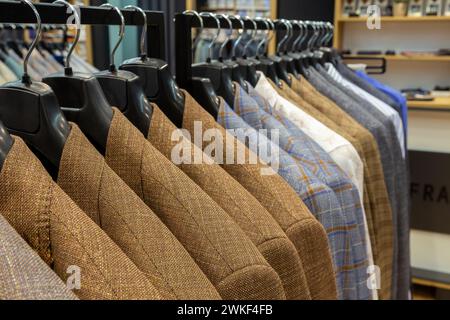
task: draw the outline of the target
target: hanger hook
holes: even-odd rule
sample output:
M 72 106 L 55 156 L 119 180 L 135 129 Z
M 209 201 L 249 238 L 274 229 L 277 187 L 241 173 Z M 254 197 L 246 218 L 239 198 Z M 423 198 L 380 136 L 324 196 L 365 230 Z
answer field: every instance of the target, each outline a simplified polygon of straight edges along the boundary
M 267 30 L 265 31 L 265 35 L 258 45 L 256 51 L 256 56 L 258 56 L 261 49 L 268 39 L 268 38 L 270 31 L 270 27 L 268 22 L 266 19 L 259 17 L 258 17 L 254 20 L 261 21 L 266 25 Z
M 313 29 L 313 33 L 307 43 L 308 50 L 309 49 L 311 49 L 316 36 L 316 30 L 315 23 L 310 21 L 307 21 L 305 22 L 307 27 L 311 27 Z
M 274 22 L 269 18 L 268 18 L 265 20 L 269 23 L 270 29 L 273 32 L 270 32 L 270 36 L 267 40 L 265 44 L 265 51 L 267 55 L 268 46 L 269 44 L 275 36 L 275 30 L 276 30 Z
M 323 47 L 323 43 L 327 35 L 327 33 L 325 27 L 325 22 L 318 22 L 319 32 L 319 36 L 317 41 L 316 41 L 318 48 Z
M 31 79 L 29 75 L 28 74 L 28 65 L 29 59 L 37 44 L 41 35 L 42 29 L 41 17 L 40 16 L 35 6 L 28 0 L 19 0 L 23 3 L 27 5 L 32 9 L 34 14 L 36 18 L 37 28 L 37 32 L 35 38 L 32 43 L 27 53 L 23 62 L 23 67 L 24 73 L 22 79 L 22 83 L 27 84 L 32 84 Z
M 278 43 L 277 48 L 277 53 L 280 53 L 282 47 L 289 38 L 290 38 L 289 33 L 289 28 L 288 24 L 287 24 L 285 19 L 281 19 L 281 20 L 276 21 L 284 25 L 286 29 L 286 34 L 282 40 Z
M 236 51 L 237 47 L 241 41 L 245 32 L 246 32 L 245 24 L 241 18 L 240 16 L 232 15 L 228 18 L 237 20 L 241 25 L 241 29 L 237 32 L 239 32 L 239 36 L 238 37 L 235 41 L 232 47 L 232 56 L 234 60 L 236 57 Z
M 328 35 L 327 37 L 324 45 L 326 46 L 332 39 L 334 35 L 334 25 L 332 23 L 328 22 L 326 23 L 328 30 Z
M 110 71 L 112 72 L 116 72 L 117 70 L 115 63 L 115 54 L 116 52 L 123 40 L 125 31 L 125 20 L 123 15 L 119 8 L 111 5 L 112 4 L 106 3 L 99 6 L 102 7 L 109 8 L 115 10 L 118 15 L 119 15 L 121 23 L 120 28 L 119 35 L 119 39 L 116 44 L 113 50 L 112 49 L 111 58 Z
M 227 35 L 227 38 L 222 44 L 220 48 L 219 55 L 219 60 L 222 61 L 223 61 L 223 53 L 225 49 L 226 46 L 231 39 L 231 34 L 229 38 Z M 229 30 L 230 30 L 232 34 L 233 30 L 233 27 L 232 22 L 229 17 L 225 14 L 219 14 L 215 16 L 217 17 L 221 17 L 226 20 L 229 26 Z
M 242 19 L 245 21 L 249 21 L 253 24 L 254 30 L 253 28 L 250 37 L 250 39 L 246 44 L 244 47 L 243 52 L 243 57 L 245 57 L 247 53 L 247 51 L 251 43 L 253 43 L 255 35 L 256 35 L 258 29 L 257 27 L 257 23 L 252 19 L 248 16 L 247 16 Z
M 185 15 L 192 15 L 198 18 L 198 19 L 200 23 L 200 29 L 196 36 L 194 40 L 193 45 L 191 49 L 192 51 L 197 47 L 200 36 L 204 29 L 204 23 L 203 19 L 197 11 L 193 10 L 187 10 L 182 13 Z
M 141 57 L 142 61 L 145 61 L 148 55 L 147 54 L 146 45 L 145 45 L 147 34 L 148 26 L 148 22 L 147 15 L 143 9 L 137 6 L 131 5 L 129 5 L 124 7 L 124 9 L 133 9 L 137 11 L 142 14 L 144 20 L 143 29 L 141 35 L 140 45 Z
M 212 18 L 216 21 L 217 25 L 217 31 L 208 48 L 209 50 L 209 54 L 208 61 L 206 62 L 211 62 L 213 58 L 213 53 L 214 45 L 217 39 L 219 38 L 221 30 L 221 26 L 220 21 L 215 14 L 214 14 L 210 12 L 203 12 L 199 15 L 203 17 L 208 17 L 208 16 Z
M 299 28 L 299 34 L 298 36 L 293 42 L 291 50 L 294 51 L 296 51 L 297 50 L 299 41 L 302 39 L 303 33 L 303 29 L 299 21 L 297 20 L 293 20 L 292 23 Z
M 74 50 L 79 41 L 81 29 L 81 21 L 78 12 L 74 6 L 66 1 L 62 0 L 57 0 L 52 3 L 57 4 L 61 4 L 67 7 L 69 9 L 66 13 L 74 15 L 76 27 L 76 36 L 74 41 L 70 48 L 69 48 L 67 56 L 65 62 L 65 75 L 72 75 L 73 73 L 70 63 L 71 57 Z
M 285 43 L 284 48 L 285 52 L 288 52 L 288 47 L 289 41 L 293 38 L 294 34 L 293 29 L 293 25 L 290 20 L 285 20 L 289 29 L 289 36 Z

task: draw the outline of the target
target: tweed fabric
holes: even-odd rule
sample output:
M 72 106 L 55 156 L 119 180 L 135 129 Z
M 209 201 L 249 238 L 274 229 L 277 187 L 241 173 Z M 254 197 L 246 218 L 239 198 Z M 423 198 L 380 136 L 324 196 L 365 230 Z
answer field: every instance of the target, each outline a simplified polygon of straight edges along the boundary
M 299 81 L 292 81 L 293 89 L 309 103 L 313 108 L 306 110 L 307 104 L 299 105 L 306 111 L 315 113 L 313 116 L 317 117 L 329 127 L 351 137 L 361 156 L 366 162 L 364 174 L 366 191 L 364 199 L 375 264 L 381 268 L 381 289 L 379 292 L 380 299 L 388 299 L 391 297 L 390 288 L 392 270 L 393 248 L 393 240 L 392 213 L 385 182 L 382 164 L 377 142 L 371 133 L 331 100 L 322 94 L 311 84 L 304 77 Z
M 365 244 L 362 238 L 354 210 L 359 200 L 358 195 L 355 202 L 350 199 L 344 198 L 340 195 L 341 199 L 324 183 L 306 166 L 297 160 L 290 154 L 268 139 L 262 132 L 273 132 L 272 129 L 277 130 L 279 143 L 288 143 L 289 135 L 282 130 L 282 126 L 277 128 L 265 128 L 261 122 L 260 116 L 264 116 L 257 103 L 236 83 L 236 88 L 234 108 L 236 112 L 224 103 L 219 113 L 218 122 L 228 129 L 246 129 L 248 148 L 258 154 L 258 147 L 262 148 L 267 145 L 270 151 L 279 154 L 280 168 L 279 173 L 293 188 L 312 212 L 322 224 L 327 232 L 337 277 L 338 292 L 341 299 L 368 299 L 368 291 L 365 278 L 367 266 L 367 256 Z M 246 143 L 245 139 L 238 134 L 238 138 L 242 143 Z M 265 159 L 263 153 L 259 156 L 267 162 L 271 159 Z M 241 114 L 242 119 L 235 113 Z M 266 131 L 262 129 L 270 129 Z
M 311 299 L 302 263 L 295 247 L 275 220 L 263 206 L 243 187 L 223 169 L 211 160 L 201 163 L 190 164 L 186 163 L 179 164 L 179 168 L 199 186 L 231 216 L 256 246 L 263 256 L 280 276 L 287 299 L 292 300 L 298 299 L 303 300 Z M 152 121 L 147 138 L 167 159 L 171 159 L 173 151 L 179 142 L 171 139 L 172 135 L 177 129 L 155 104 L 153 107 Z M 191 153 L 191 160 L 199 153 L 205 160 L 207 155 L 199 148 L 191 143 L 190 139 L 183 139 L 182 142 Z
M 14 137 L 14 144 L 7 157 L 0 175 L 0 212 L 23 238 L 56 273 L 65 282 L 69 276 L 67 272 L 69 266 L 78 266 L 81 273 L 81 288 L 73 292 L 81 299 L 112 299 L 116 300 L 131 299 L 161 299 L 159 292 L 142 273 L 113 242 L 53 181 L 36 157 L 31 152 L 20 138 Z
M 0 300 L 77 300 L 77 297 L 69 290 L 61 280 L 49 267 L 28 245 L 12 227 L 8 223 L 0 214 Z
M 334 80 L 322 67 L 313 71 L 323 77 L 328 85 L 322 89 L 327 89 L 326 94 L 331 94 L 332 99 L 333 98 L 342 100 L 342 108 L 360 123 L 370 130 L 378 142 L 384 170 L 385 178 L 390 198 L 393 217 L 393 224 L 394 254 L 392 284 L 392 297 L 395 299 L 408 299 L 411 280 L 410 268 L 409 239 L 409 195 L 408 193 L 406 168 L 402 153 L 401 147 L 396 137 L 396 130 L 391 120 L 378 110 L 369 102 Z M 330 82 L 336 94 L 330 91 Z
M 177 237 L 216 287 L 223 298 L 228 299 L 284 299 L 285 296 L 280 279 L 239 227 L 202 189 L 151 145 L 143 136 L 118 110 L 114 108 L 114 115 L 108 138 L 106 157 L 108 162 L 120 176 L 135 189 L 145 202 L 162 220 Z
M 320 224 L 313 216 L 292 188 L 279 175 L 262 175 L 260 170 L 268 168 L 262 164 L 251 165 L 247 164 L 226 164 L 226 153 L 222 160 L 222 167 L 260 202 L 276 220 L 296 247 L 302 261 L 312 298 L 317 299 L 336 299 L 337 293 L 329 246 L 324 228 Z M 193 134 L 196 120 L 201 122 L 203 133 L 209 129 L 216 129 L 224 136 L 228 135 L 223 127 L 218 124 L 187 92 L 183 91 L 185 98 L 185 105 L 183 127 Z M 247 160 L 250 151 L 230 135 L 227 139 L 236 146 L 245 150 Z M 201 142 L 197 145 L 203 148 L 204 146 Z
M 69 196 L 109 235 L 156 287 L 165 299 L 220 299 L 219 295 L 213 286 L 176 238 L 154 213 L 146 205 L 106 163 L 104 159 L 88 141 L 76 125 L 72 123 L 72 129 L 65 146 L 61 160 L 58 178 L 58 183 Z M 124 165 L 133 165 L 134 159 L 122 159 Z

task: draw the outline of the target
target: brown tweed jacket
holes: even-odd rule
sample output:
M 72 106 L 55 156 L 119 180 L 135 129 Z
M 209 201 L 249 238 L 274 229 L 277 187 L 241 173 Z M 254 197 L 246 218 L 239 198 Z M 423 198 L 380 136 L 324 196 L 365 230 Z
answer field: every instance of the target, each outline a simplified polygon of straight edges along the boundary
M 76 125 L 72 124 L 72 129 L 65 146 L 60 164 L 58 183 L 61 187 L 111 238 L 152 282 L 165 299 L 182 299 L 186 300 L 205 299 L 220 299 L 219 294 L 188 253 L 164 224 L 110 167 L 106 164 L 105 160 L 89 142 Z M 120 157 L 116 159 L 124 168 L 133 167 L 137 160 L 132 157 Z M 138 159 L 144 156 L 139 147 L 131 150 L 138 153 Z M 152 181 L 150 191 L 157 184 Z
M 257 199 L 275 219 L 295 246 L 300 256 L 306 276 L 312 299 L 336 299 L 337 295 L 330 251 L 325 231 L 322 226 L 313 216 L 292 188 L 279 175 L 262 175 L 261 170 L 265 167 L 261 164 L 254 165 L 246 164 L 226 164 L 227 154 L 233 158 L 232 152 L 238 148 L 243 150 L 247 153 L 246 160 L 251 152 L 214 120 L 187 92 L 183 91 L 185 98 L 185 105 L 183 127 L 189 131 L 194 137 L 194 122 L 201 121 L 203 133 L 209 129 L 218 129 L 223 136 L 227 135 L 227 141 L 232 141 L 237 146 L 233 151 L 227 148 L 231 145 L 224 142 L 224 158 L 222 167 Z M 203 148 L 203 145 L 198 145 Z
M 0 214 L 0 300 L 78 300 L 76 296 L 69 290 L 61 280 L 29 246 Z
M 230 215 L 252 241 L 269 263 L 280 276 L 287 299 L 292 300 L 298 299 L 302 300 L 311 299 L 303 268 L 295 247 L 274 219 L 260 203 L 244 188 L 223 169 L 218 164 L 189 164 L 185 163 L 178 165 L 180 169 L 194 181 Z M 171 136 L 177 129 L 157 106 L 153 105 L 152 121 L 148 136 L 153 145 L 169 159 L 178 142 L 172 140 Z M 184 143 L 190 148 L 192 158 L 196 153 L 206 157 L 208 156 L 199 148 L 186 139 Z
M 364 197 L 366 213 L 371 240 L 375 264 L 381 268 L 381 289 L 379 293 L 380 299 L 390 299 L 391 293 L 393 249 L 393 237 L 392 214 L 386 186 L 377 143 L 372 134 L 333 102 L 319 93 L 304 77 L 299 80 L 292 76 L 292 91 L 302 100 L 297 100 L 297 105 L 305 111 L 351 142 L 355 147 L 363 161 L 364 165 L 365 190 Z
M 178 238 L 225 299 L 285 299 L 285 295 L 278 275 L 268 264 L 243 232 L 221 208 L 197 185 L 153 146 L 118 110 L 114 108 L 114 115 L 107 142 L 106 161 L 161 218 Z M 180 266 L 174 265 L 179 270 Z
M 71 265 L 79 267 L 81 278 L 81 288 L 73 291 L 81 299 L 160 299 L 161 296 L 157 290 L 143 274 L 112 241 L 52 180 L 36 157 L 31 152 L 20 138 L 14 137 L 15 142 L 7 157 L 0 175 L 0 212 L 23 238 L 39 255 L 47 264 L 52 266 L 57 275 L 65 282 L 71 274 L 66 273 Z

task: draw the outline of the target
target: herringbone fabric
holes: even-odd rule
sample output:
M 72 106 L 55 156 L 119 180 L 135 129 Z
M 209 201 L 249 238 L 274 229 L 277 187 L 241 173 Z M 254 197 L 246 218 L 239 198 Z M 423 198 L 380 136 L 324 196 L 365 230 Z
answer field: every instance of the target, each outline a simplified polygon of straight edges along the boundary
M 302 264 L 295 247 L 274 219 L 257 200 L 222 168 L 210 159 L 201 163 L 193 163 L 188 161 L 179 164 L 179 168 L 195 182 L 230 215 L 257 247 L 264 257 L 279 275 L 283 283 L 283 287 L 287 298 L 291 300 L 298 299 L 311 299 Z M 152 122 L 149 131 L 148 138 L 157 149 L 171 160 L 173 150 L 177 150 L 179 142 L 171 139 L 172 135 L 177 129 L 155 104 L 153 107 Z M 205 159 L 208 157 L 201 149 L 191 143 L 190 139 L 183 139 L 181 143 L 190 151 L 191 160 L 198 154 Z
M 58 178 L 58 183 L 69 196 L 109 235 L 156 287 L 165 299 L 221 299 L 217 291 L 176 238 L 162 222 L 110 167 L 106 164 L 105 160 L 89 142 L 76 125 L 72 123 L 72 129 L 65 146 L 61 160 Z M 118 159 L 124 167 L 132 166 L 136 160 L 131 157 Z M 142 147 L 131 150 L 142 157 Z M 152 189 L 157 184 L 151 181 Z
M 81 288 L 73 291 L 81 299 L 161 299 L 159 292 L 144 275 L 113 242 L 52 180 L 41 164 L 20 138 L 15 137 L 15 142 L 7 157 L 0 175 L 0 212 L 23 238 L 56 273 L 63 281 L 67 281 L 69 267 L 78 267 L 81 273 Z
M 262 175 L 262 170 L 267 171 L 268 167 L 262 164 L 227 164 L 226 160 L 227 156 L 234 159 L 234 155 L 227 151 L 228 145 L 221 161 L 222 167 L 260 202 L 276 220 L 296 247 L 302 261 L 312 298 L 317 299 L 337 299 L 336 291 L 335 278 L 326 234 L 324 229 L 311 213 L 292 188 L 279 175 Z M 229 134 L 184 90 L 185 104 L 183 127 L 193 135 L 196 122 L 200 122 L 203 133 L 209 129 L 216 129 L 224 137 Z M 231 145 L 235 145 L 234 150 L 241 149 L 246 153 L 245 159 L 249 159 L 250 151 L 233 137 L 228 135 L 227 141 L 231 141 Z M 207 147 L 200 142 L 197 146 Z
M 178 238 L 225 299 L 284 299 L 285 295 L 279 277 L 239 227 L 202 189 L 150 144 L 144 137 L 118 110 L 114 108 L 114 115 L 107 144 L 106 159 L 111 166 L 144 200 Z M 175 264 L 173 268 L 181 268 Z
M 77 298 L 65 285 L 61 280 L 29 246 L 0 214 L 0 300 L 77 300 Z
M 365 169 L 364 174 L 366 191 L 364 199 L 375 264 L 381 269 L 381 283 L 382 287 L 379 293 L 380 299 L 389 299 L 391 296 L 392 262 L 393 258 L 393 244 L 392 213 L 386 187 L 382 165 L 377 143 L 371 133 L 340 108 L 332 101 L 318 92 L 304 77 L 299 81 L 293 81 L 292 88 L 310 104 L 300 104 L 299 106 L 308 112 L 326 125 L 349 138 L 353 138 L 352 142 L 357 149 L 360 155 L 365 161 Z M 308 105 L 313 107 L 308 109 Z

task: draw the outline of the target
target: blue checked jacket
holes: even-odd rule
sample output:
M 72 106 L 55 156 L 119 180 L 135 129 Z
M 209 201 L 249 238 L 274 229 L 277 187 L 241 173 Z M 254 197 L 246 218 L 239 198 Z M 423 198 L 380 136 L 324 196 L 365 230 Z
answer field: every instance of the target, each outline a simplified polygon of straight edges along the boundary
M 315 216 L 322 224 L 327 232 L 335 269 L 339 298 L 344 299 L 359 299 L 357 284 L 357 273 L 353 262 L 357 260 L 354 255 L 352 235 L 353 230 L 358 230 L 357 220 L 346 219 L 337 196 L 326 184 L 322 183 L 308 167 L 300 165 L 292 156 L 269 140 L 266 136 L 255 129 L 264 129 L 260 126 L 254 128 L 244 120 L 248 119 L 252 124 L 260 109 L 257 103 L 236 83 L 236 93 L 235 108 L 240 111 L 240 116 L 233 111 L 228 105 L 223 104 L 216 121 L 227 129 L 245 129 L 247 138 L 236 137 L 258 155 L 263 156 L 259 151 L 266 146 L 272 153 L 278 154 L 279 175 L 285 179 L 297 193 Z M 271 158 L 262 158 L 265 162 L 271 162 Z
M 250 110 L 243 111 L 248 115 L 245 120 L 249 119 L 254 128 L 260 128 L 267 129 L 269 135 L 272 129 L 277 129 L 279 133 L 279 144 L 282 149 L 288 153 L 302 166 L 308 167 L 320 181 L 324 183 L 333 190 L 337 197 L 346 218 L 352 221 L 357 221 L 358 227 L 357 229 L 352 230 L 352 243 L 355 259 L 353 266 L 357 273 L 357 281 L 358 299 L 370 299 L 372 296 L 367 286 L 368 248 L 369 242 L 365 219 L 365 215 L 358 190 L 345 173 L 330 156 L 327 152 L 292 122 L 273 109 L 267 101 L 262 97 L 258 93 L 255 89 L 248 85 L 249 90 L 248 95 L 259 105 L 258 116 L 252 116 Z M 243 103 L 238 105 L 234 111 L 240 116 Z M 241 93 L 245 96 L 246 92 Z

